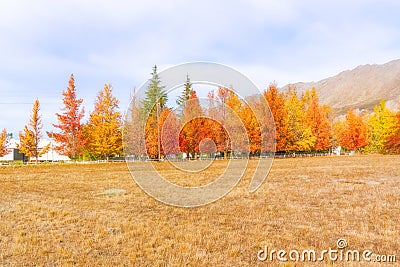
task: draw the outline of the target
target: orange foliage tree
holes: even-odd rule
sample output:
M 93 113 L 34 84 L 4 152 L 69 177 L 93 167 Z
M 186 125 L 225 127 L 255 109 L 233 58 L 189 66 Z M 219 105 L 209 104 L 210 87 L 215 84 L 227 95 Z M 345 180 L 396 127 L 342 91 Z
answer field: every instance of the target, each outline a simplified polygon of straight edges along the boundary
M 153 159 L 157 159 L 162 156 L 161 145 L 159 142 L 159 116 L 160 112 L 155 112 L 157 113 L 153 113 L 147 118 L 145 128 L 145 139 L 146 151 L 149 158 Z
M 107 160 L 112 156 L 120 155 L 122 152 L 122 134 L 121 115 L 119 111 L 119 101 L 112 94 L 112 88 L 110 84 L 105 84 L 104 88 L 98 94 L 95 104 L 94 110 L 90 115 L 87 126 L 85 130 L 88 138 L 87 141 L 87 148 L 91 155 L 96 158 L 102 158 Z
M 289 129 L 288 114 L 284 104 L 285 102 L 284 95 L 283 93 L 279 93 L 277 88 L 275 84 L 271 84 L 267 90 L 263 94 L 269 105 L 274 120 L 276 132 L 276 151 L 285 151 L 290 149 L 288 139 L 290 137 L 291 133 Z
M 326 150 L 331 146 L 332 128 L 330 123 L 328 119 L 328 115 L 325 109 L 319 105 L 318 95 L 314 86 L 310 91 L 306 91 L 304 98 L 306 105 L 306 117 L 307 123 L 311 128 L 312 133 L 315 138 L 315 143 L 312 149 L 317 151 Z
M 262 146 L 261 142 L 262 138 L 261 134 L 260 125 L 255 114 L 254 113 L 252 107 L 249 105 L 244 105 L 242 108 L 240 115 L 246 130 L 249 143 L 248 142 L 249 147 L 249 151 L 248 152 L 252 155 L 256 155 L 260 153 L 261 151 Z M 256 105 L 259 103 L 255 103 Z
M 231 150 L 231 142 L 230 137 L 227 130 L 228 123 L 228 117 L 231 116 L 227 114 L 228 107 L 227 105 L 229 94 L 229 89 L 220 87 L 217 91 L 217 94 L 215 94 L 214 90 L 210 91 L 208 95 L 208 107 L 207 114 L 208 118 L 206 122 L 206 128 L 202 130 L 206 133 L 206 137 L 212 140 L 217 148 L 214 148 L 226 158 Z
M 75 83 L 73 74 L 71 74 L 67 90 L 62 92 L 64 106 L 61 114 L 57 113 L 56 114 L 59 124 L 53 124 L 54 127 L 60 129 L 60 133 L 48 132 L 48 136 L 54 139 L 58 144 L 54 147 L 60 154 L 65 155 L 74 160 L 83 153 L 83 148 L 85 143 L 85 139 L 82 132 L 83 128 L 81 121 L 84 115 L 84 109 L 80 107 L 84 99 L 77 99 Z
M 199 100 L 197 96 L 196 91 L 192 91 L 191 95 L 184 108 L 182 116 L 181 125 L 181 130 L 179 136 L 179 142 L 180 150 L 195 159 L 199 150 L 199 145 L 202 139 L 205 138 L 207 128 L 205 124 L 205 120 L 203 116 L 203 112 L 201 108 Z
M 345 122 L 342 131 L 339 144 L 345 148 L 349 150 L 357 150 L 368 145 L 367 138 L 367 127 L 361 115 L 356 115 L 353 109 L 350 109 L 347 113 Z
M 50 143 L 44 147 L 40 147 L 40 142 L 42 135 L 41 131 L 43 127 L 41 120 L 41 116 L 39 114 L 40 106 L 39 101 L 37 98 L 34 103 L 31 116 L 29 125 L 25 125 L 24 129 L 24 133 L 19 133 L 20 142 L 19 146 L 20 152 L 28 157 L 28 161 L 30 162 L 32 157 L 35 158 L 35 163 L 38 164 L 38 158 L 49 150 L 50 146 Z

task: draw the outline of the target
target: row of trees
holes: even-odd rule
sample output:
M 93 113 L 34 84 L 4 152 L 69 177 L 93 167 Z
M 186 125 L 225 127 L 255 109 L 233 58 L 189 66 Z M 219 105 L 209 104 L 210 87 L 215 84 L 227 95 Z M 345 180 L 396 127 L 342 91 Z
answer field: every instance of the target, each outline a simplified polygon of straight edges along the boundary
M 200 153 L 220 153 L 225 157 L 230 153 L 234 152 L 258 154 L 261 152 L 261 128 L 256 122 L 255 114 L 249 105 L 245 105 L 231 89 L 219 87 L 217 91 L 209 91 L 206 103 L 198 98 L 197 93 L 193 88 L 189 77 L 187 76 L 182 94 L 177 100 L 177 109 L 172 109 L 166 106 L 167 95 L 160 83 L 156 68 L 154 67 L 151 80 L 143 102 L 133 99 L 131 108 L 128 113 L 130 116 L 125 124 L 125 129 L 127 133 L 124 146 L 128 155 L 139 156 L 145 154 L 154 159 L 182 152 L 194 158 Z M 272 119 L 269 127 L 272 128 Z
M 295 87 L 289 87 L 287 91 L 281 93 L 273 83 L 260 95 L 241 99 L 234 92 L 233 88 L 220 88 L 210 91 L 206 100 L 199 99 L 188 75 L 181 96 L 176 100 L 177 108 L 173 109 L 167 106 L 167 95 L 158 74 L 155 65 L 143 101 L 134 96 L 124 126 L 119 109 L 119 102 L 112 94 L 112 87 L 108 84 L 98 93 L 93 110 L 89 115 L 87 122 L 83 123 L 84 111 L 82 105 L 83 99 L 77 98 L 74 78 L 72 74 L 67 88 L 63 93 L 63 106 L 60 113 L 56 113 L 58 123 L 53 125 L 57 131 L 47 132 L 47 136 L 55 140 L 57 145 L 55 149 L 61 154 L 76 160 L 84 156 L 94 159 L 105 159 L 122 154 L 123 146 L 127 154 L 135 156 L 147 155 L 154 159 L 181 152 L 194 157 L 201 153 L 220 153 L 225 156 L 235 152 L 259 155 L 267 151 L 279 152 L 326 151 L 335 146 L 341 146 L 348 150 L 360 150 L 368 152 L 400 152 L 400 111 L 396 113 L 388 109 L 383 100 L 374 108 L 374 112 L 369 115 L 363 115 L 350 108 L 344 120 L 336 120 L 330 106 L 320 104 L 316 89 L 312 88 L 299 97 Z M 34 102 L 30 121 L 19 135 L 20 141 L 20 151 L 30 158 L 36 159 L 48 151 L 49 146 L 40 147 L 40 140 L 43 138 L 39 99 Z M 5 128 L 0 134 L 0 156 L 8 152 L 9 139 Z M 121 138 L 124 132 L 125 144 Z
M 334 137 L 335 143 L 341 145 L 349 150 L 360 150 L 365 152 L 396 153 L 400 153 L 400 110 L 396 113 L 387 108 L 384 100 L 381 100 L 379 104 L 374 107 L 374 112 L 368 115 L 356 114 L 353 108 L 349 110 L 346 115 L 346 119 L 342 121 L 336 121 L 333 126 L 334 128 Z
M 92 159 L 101 158 L 108 159 L 109 157 L 122 154 L 122 124 L 121 115 L 119 111 L 119 101 L 112 94 L 112 88 L 110 84 L 105 84 L 104 88 L 98 93 L 95 103 L 93 112 L 90 113 L 88 121 L 83 124 L 84 110 L 82 106 L 83 99 L 77 98 L 74 76 L 71 74 L 67 89 L 62 93 L 63 99 L 63 106 L 60 113 L 55 113 L 59 124 L 52 124 L 59 132 L 46 132 L 47 136 L 55 140 L 57 145 L 53 148 L 62 155 L 65 155 L 75 160 L 85 156 Z M 44 137 L 42 130 L 43 126 L 40 114 L 40 104 L 37 98 L 34 103 L 29 123 L 19 135 L 20 142 L 19 147 L 21 153 L 28 157 L 29 161 L 33 158 L 38 162 L 38 158 L 49 150 L 51 144 L 41 147 L 40 140 Z M 0 156 L 8 153 L 7 147 L 9 143 L 5 128 L 0 136 Z
M 319 105 L 318 95 L 314 87 L 307 91 L 299 98 L 295 88 L 291 87 L 285 92 L 278 92 L 275 85 L 271 85 L 264 95 L 268 102 L 274 116 L 277 133 L 277 151 L 326 151 L 330 148 L 340 146 L 347 150 L 357 150 L 365 152 L 394 153 L 400 152 L 400 110 L 396 113 L 387 108 L 384 99 L 377 105 L 376 105 L 372 114 L 363 114 L 356 112 L 353 108 L 349 109 L 343 121 L 334 117 L 332 110 L 328 105 Z
M 318 94 L 314 87 L 299 96 L 295 87 L 290 87 L 284 92 L 279 92 L 276 85 L 272 83 L 262 95 L 240 99 L 234 92 L 232 88 L 220 88 L 216 91 L 210 91 L 208 95 L 208 103 L 201 105 L 188 76 L 182 94 L 177 101 L 178 108 L 174 110 L 166 106 L 167 96 L 154 67 L 144 102 L 134 100 L 130 111 L 131 117 L 126 126 L 126 132 L 131 133 L 139 133 L 142 138 L 137 135 L 128 135 L 126 147 L 129 155 L 141 155 L 146 153 L 152 158 L 159 158 L 169 154 L 175 154 L 181 151 L 194 156 L 201 152 L 219 152 L 225 156 L 236 151 L 259 155 L 263 152 L 297 152 L 328 151 L 334 147 L 340 146 L 347 150 L 360 150 L 366 152 L 399 152 L 400 112 L 396 113 L 388 109 L 383 100 L 375 107 L 372 114 L 361 114 L 350 108 L 344 120 L 335 119 L 331 106 L 320 105 Z M 266 106 L 262 104 L 265 99 L 270 109 L 269 113 Z M 243 130 L 246 135 L 243 139 Z M 209 140 L 213 142 L 203 142 Z

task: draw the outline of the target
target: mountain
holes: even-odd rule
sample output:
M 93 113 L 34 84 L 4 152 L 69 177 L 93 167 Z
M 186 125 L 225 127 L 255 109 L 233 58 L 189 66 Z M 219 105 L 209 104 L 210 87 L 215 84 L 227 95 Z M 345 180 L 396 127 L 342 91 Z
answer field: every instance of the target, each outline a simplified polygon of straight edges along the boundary
M 394 60 L 381 65 L 375 64 L 371 65 L 369 64 L 359 66 L 352 70 L 347 70 L 340 73 L 335 76 L 316 82 L 299 82 L 292 85 L 295 85 L 299 94 L 310 88 L 315 87 L 319 95 L 321 103 L 330 105 L 337 114 L 343 114 L 351 107 L 357 108 L 361 110 L 365 110 L 372 111 L 373 107 L 382 99 L 387 100 L 387 106 L 392 109 L 397 109 L 400 105 L 400 60 Z M 287 85 L 280 89 L 285 90 L 290 85 Z

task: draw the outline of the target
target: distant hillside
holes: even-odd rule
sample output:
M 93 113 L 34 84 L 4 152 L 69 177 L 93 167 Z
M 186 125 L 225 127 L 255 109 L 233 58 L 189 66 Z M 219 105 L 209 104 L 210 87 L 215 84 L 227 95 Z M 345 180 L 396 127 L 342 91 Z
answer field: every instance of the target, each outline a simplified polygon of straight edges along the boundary
M 301 82 L 294 84 L 300 94 L 306 90 L 314 87 L 318 90 L 321 104 L 328 104 L 333 107 L 337 114 L 343 114 L 351 107 L 361 109 L 365 109 L 371 111 L 380 99 L 385 99 L 389 108 L 396 109 L 400 104 L 400 60 L 395 60 L 385 64 L 379 65 L 365 65 L 359 66 L 352 70 L 344 71 L 335 76 L 316 82 L 311 82 L 307 83 Z M 280 89 L 285 90 L 288 86 L 287 85 Z

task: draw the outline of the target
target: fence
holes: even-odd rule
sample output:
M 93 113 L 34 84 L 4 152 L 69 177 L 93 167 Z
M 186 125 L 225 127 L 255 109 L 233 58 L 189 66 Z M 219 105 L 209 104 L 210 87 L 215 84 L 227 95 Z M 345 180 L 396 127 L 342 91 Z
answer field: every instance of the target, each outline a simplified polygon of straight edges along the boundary
M 174 158 L 174 157 L 158 160 L 159 159 L 140 158 L 126 157 L 126 159 L 120 159 L 101 160 L 79 161 L 74 162 L 72 161 L 42 161 L 37 164 L 43 165 L 48 164 L 97 164 L 112 163 L 135 162 L 154 162 L 165 161 L 180 162 L 191 161 L 214 160 L 224 160 L 225 158 L 221 157 L 211 157 L 213 158 L 200 157 L 196 159 L 184 158 Z M 318 157 L 331 156 L 335 154 L 329 153 L 275 153 L 275 155 L 251 156 L 248 157 L 244 156 L 232 156 L 227 158 L 228 160 L 249 159 L 272 158 L 293 158 L 314 157 Z M 1 161 L 0 165 L 36 165 L 36 162 L 23 162 L 25 163 L 14 161 Z M 344 155 L 354 155 L 351 153 L 341 154 Z

